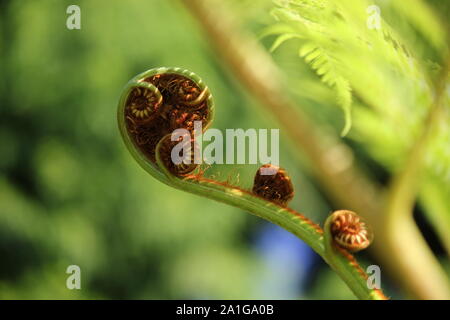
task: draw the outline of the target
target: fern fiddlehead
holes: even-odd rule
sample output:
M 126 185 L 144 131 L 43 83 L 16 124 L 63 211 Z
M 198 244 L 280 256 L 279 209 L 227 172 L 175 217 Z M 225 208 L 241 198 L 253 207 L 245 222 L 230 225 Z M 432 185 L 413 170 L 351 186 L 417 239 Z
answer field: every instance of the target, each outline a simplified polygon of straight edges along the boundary
M 193 134 L 194 130 L 193 121 L 198 120 L 202 121 L 202 129 L 206 130 L 212 123 L 214 111 L 214 103 L 208 88 L 197 75 L 191 72 L 177 68 L 159 68 L 146 71 L 131 79 L 124 89 L 119 102 L 118 111 L 118 123 L 122 137 L 128 149 L 138 163 L 155 178 L 172 187 L 237 207 L 278 225 L 299 237 L 315 251 L 339 274 L 356 296 L 362 299 L 385 299 L 381 291 L 367 288 L 366 283 L 367 276 L 354 259 L 345 249 L 336 250 L 330 228 L 325 225 L 325 230 L 298 212 L 286 206 L 293 196 L 292 184 L 285 170 L 265 165 L 261 169 L 275 169 L 275 174 L 269 178 L 263 178 L 258 170 L 252 192 L 227 183 L 207 178 L 193 162 L 176 164 L 171 160 L 172 148 L 182 140 L 171 141 L 171 130 L 182 128 Z M 189 144 L 188 148 L 196 148 L 196 144 L 190 138 L 182 141 Z
M 354 257 L 348 250 L 357 251 L 364 249 L 369 245 L 373 239 L 371 232 L 367 227 L 365 222 L 355 213 L 347 210 L 338 210 L 333 213 L 326 219 L 324 227 L 324 240 L 325 252 L 323 256 L 324 260 L 337 272 L 357 296 L 361 298 L 356 292 L 362 293 L 363 299 L 383 300 L 387 299 L 380 289 L 368 289 L 367 282 L 368 276 L 360 266 Z M 364 236 L 368 241 L 358 244 L 351 238 L 356 235 Z M 336 240 L 342 237 L 345 241 Z M 342 272 L 344 269 L 350 272 Z M 352 222 L 348 221 L 351 216 Z
M 355 212 L 347 210 L 338 210 L 331 215 L 330 231 L 333 237 L 333 240 L 340 246 L 352 252 L 356 252 L 367 248 L 373 240 L 373 233 L 368 225 L 361 216 L 360 218 Z
M 156 162 L 156 147 L 159 142 L 177 128 L 184 128 L 190 132 L 194 131 L 194 121 L 201 121 L 204 129 L 208 127 L 213 119 L 214 107 L 213 101 L 208 88 L 197 75 L 189 71 L 178 68 L 155 68 L 142 73 L 131 79 L 125 87 L 120 98 L 118 110 L 118 123 L 121 135 L 128 149 L 135 159 L 146 171 L 159 180 L 167 184 L 169 181 L 158 166 Z M 165 139 L 164 145 L 170 144 L 170 135 L 169 142 Z M 185 168 L 181 171 L 185 173 L 190 172 Z
M 294 193 L 293 185 L 289 176 L 285 170 L 277 167 L 270 164 L 266 164 L 259 168 L 255 174 L 253 187 L 252 189 L 253 193 L 278 204 L 285 207 L 290 200 L 292 200 Z M 269 170 L 273 172 L 263 172 L 263 170 Z M 271 173 L 269 174 L 263 174 L 265 173 Z

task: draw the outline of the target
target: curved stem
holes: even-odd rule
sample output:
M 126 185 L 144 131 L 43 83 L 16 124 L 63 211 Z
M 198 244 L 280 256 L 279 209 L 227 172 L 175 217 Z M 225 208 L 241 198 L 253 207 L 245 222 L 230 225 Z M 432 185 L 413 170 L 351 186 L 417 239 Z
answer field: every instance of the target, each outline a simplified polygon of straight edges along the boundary
M 447 277 L 423 237 L 415 223 L 412 214 L 421 175 L 424 158 L 427 152 L 428 143 L 432 137 L 431 133 L 438 122 L 443 103 L 446 82 L 448 75 L 448 66 L 450 59 L 448 59 L 447 64 L 444 68 L 436 86 L 435 99 L 423 126 L 422 134 L 413 146 L 402 170 L 394 179 L 388 191 L 386 209 L 380 222 L 384 227 L 384 236 L 389 249 L 394 255 L 404 257 L 398 261 L 397 270 L 400 279 L 408 279 L 408 286 L 412 287 L 422 298 L 441 299 L 450 299 L 450 290 Z M 411 268 L 407 262 L 412 260 L 420 262 L 420 268 Z M 426 283 L 422 283 L 421 278 L 424 273 L 428 278 Z
M 213 180 L 205 178 L 200 175 L 188 175 L 181 178 L 172 175 L 166 168 L 160 157 L 159 148 L 158 144 L 156 156 L 158 166 L 166 176 L 168 180 L 168 184 L 178 189 L 212 199 L 241 209 L 275 224 L 294 234 L 308 245 L 328 263 L 337 273 L 359 299 L 383 300 L 387 299 L 380 290 L 368 288 L 366 281 L 368 277 L 361 267 L 358 264 L 354 257 L 343 249 L 340 250 L 330 249 L 330 244 L 331 238 L 329 229 L 326 225 L 325 232 L 319 226 L 308 219 L 303 215 L 292 209 L 283 207 L 259 197 L 246 190 Z
M 344 249 L 336 245 L 335 245 L 330 232 L 331 216 L 326 220 L 324 227 L 324 242 L 325 250 L 323 258 L 339 275 L 349 286 L 356 296 L 363 297 L 360 299 L 373 300 L 384 300 L 388 299 L 384 295 L 380 289 L 368 289 L 367 281 L 368 277 L 362 268 L 358 264 L 354 257 Z

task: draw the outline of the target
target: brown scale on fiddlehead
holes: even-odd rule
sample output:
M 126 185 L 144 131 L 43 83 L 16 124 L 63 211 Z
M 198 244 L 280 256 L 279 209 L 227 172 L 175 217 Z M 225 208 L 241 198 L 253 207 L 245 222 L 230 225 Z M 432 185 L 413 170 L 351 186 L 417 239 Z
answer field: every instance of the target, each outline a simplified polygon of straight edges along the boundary
M 184 99 L 183 104 L 193 107 L 196 109 L 202 108 L 202 106 L 204 106 L 203 102 L 204 102 L 207 96 L 207 90 L 204 90 L 206 89 L 200 91 L 198 87 L 194 86 L 192 81 L 182 81 L 180 86 L 179 87 L 178 91 L 179 95 Z
M 339 210 L 334 212 L 331 218 L 330 231 L 334 242 L 341 247 L 347 249 L 348 251 L 355 252 L 362 250 L 368 247 L 373 240 L 373 234 L 367 223 L 359 216 L 355 212 L 347 210 Z
M 152 163 L 156 163 L 155 151 L 158 143 L 162 138 L 179 128 L 186 129 L 193 134 L 195 121 L 201 121 L 203 129 L 210 122 L 211 112 L 209 89 L 205 86 L 201 87 L 190 78 L 195 76 L 187 70 L 175 69 L 161 69 L 159 74 L 155 68 L 155 72 L 148 72 L 152 75 L 134 81 L 135 85 L 131 89 L 125 101 L 124 113 L 126 130 L 133 143 Z M 174 166 L 178 169 L 173 172 L 190 172 L 186 167 Z
M 168 73 L 166 74 L 159 74 L 145 79 L 144 81 L 151 83 L 158 88 L 163 96 L 166 103 L 177 108 L 180 108 L 189 111 L 198 110 L 206 108 L 206 100 L 209 94 L 209 90 L 205 87 L 202 91 L 194 81 L 178 74 L 172 74 Z
M 168 117 L 169 119 L 170 127 L 173 131 L 174 130 L 178 128 L 184 128 L 192 132 L 194 129 L 194 125 L 195 121 L 202 121 L 202 123 L 205 119 L 203 115 L 202 117 L 202 114 L 198 112 L 187 112 L 181 109 L 172 109 Z
M 159 89 L 164 98 L 165 103 L 160 112 L 160 116 L 169 121 L 171 131 L 180 128 L 184 128 L 190 131 L 194 130 L 194 121 L 201 121 L 205 124 L 208 117 L 208 113 L 206 100 L 209 94 L 208 88 L 201 89 L 191 80 L 176 74 L 160 74 L 145 79 L 145 81 L 152 83 Z
M 257 171 L 254 179 L 253 190 L 252 188 L 253 193 L 261 197 L 285 207 L 286 207 L 288 202 L 293 199 L 294 193 L 293 186 L 290 178 L 285 170 L 281 168 L 274 166 L 270 164 L 266 164 L 261 167 Z M 262 174 L 266 171 L 265 173 L 271 173 L 269 174 Z

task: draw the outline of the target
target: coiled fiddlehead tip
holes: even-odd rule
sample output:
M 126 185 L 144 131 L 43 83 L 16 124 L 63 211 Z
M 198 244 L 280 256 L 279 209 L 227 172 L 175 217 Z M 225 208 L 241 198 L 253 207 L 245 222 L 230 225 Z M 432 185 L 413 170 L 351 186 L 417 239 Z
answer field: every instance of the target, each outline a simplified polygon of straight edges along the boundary
M 270 164 L 265 164 L 258 169 L 255 175 L 252 191 L 255 194 L 270 201 L 278 204 L 286 208 L 288 202 L 293 199 L 294 193 L 293 185 L 287 172 L 283 169 Z
M 373 242 L 373 233 L 366 221 L 354 212 L 349 210 L 339 210 L 332 213 L 332 215 L 327 219 L 331 235 L 333 242 L 343 248 L 347 249 L 348 251 L 355 252 L 365 249 Z
M 193 134 L 195 121 L 201 121 L 203 131 L 211 124 L 214 114 L 214 106 L 212 97 L 208 88 L 199 77 L 190 71 L 179 68 L 155 68 L 142 73 L 130 80 L 123 91 L 119 102 L 118 113 L 118 122 L 122 137 L 129 150 L 141 166 L 151 174 L 161 179 L 161 171 L 156 162 L 156 148 L 158 144 L 165 136 L 169 135 L 169 142 L 165 139 L 161 149 L 163 162 L 172 174 L 182 174 L 192 171 L 197 166 L 191 165 L 172 165 L 168 163 L 167 153 L 171 153 L 169 147 L 174 144 L 170 141 L 170 134 L 176 129 L 185 129 Z

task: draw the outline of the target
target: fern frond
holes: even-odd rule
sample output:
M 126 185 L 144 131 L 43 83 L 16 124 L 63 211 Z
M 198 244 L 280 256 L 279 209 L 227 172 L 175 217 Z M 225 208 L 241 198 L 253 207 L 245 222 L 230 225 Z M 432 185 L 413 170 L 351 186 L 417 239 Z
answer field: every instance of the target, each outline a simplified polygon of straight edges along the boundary
M 298 38 L 298 39 L 302 39 L 303 37 L 296 33 L 286 33 L 279 35 L 275 40 L 269 50 L 270 52 L 274 52 L 275 50 L 285 42 L 291 39 Z
M 292 26 L 288 24 L 282 22 L 278 22 L 278 23 L 273 24 L 266 27 L 260 32 L 258 38 L 263 38 L 274 35 L 277 35 L 296 32 L 296 29 Z
M 409 36 L 391 27 L 383 18 L 395 18 L 395 13 L 407 9 L 399 7 L 399 1 L 393 1 L 391 5 L 386 4 L 380 16 L 380 29 L 369 28 L 367 24 L 369 15 L 366 9 L 374 3 L 370 0 L 342 0 L 338 1 L 326 0 L 280 0 L 275 2 L 278 6 L 271 11 L 277 22 L 278 26 L 270 31 L 277 36 L 270 50 L 275 50 L 288 40 L 299 39 L 300 45 L 300 55 L 326 85 L 335 91 L 337 105 L 343 110 L 345 118 L 345 127 L 342 132 L 344 136 L 351 126 L 352 96 L 354 92 L 366 105 L 376 110 L 378 115 L 393 119 L 392 123 L 408 120 L 403 126 L 411 128 L 401 132 L 405 141 L 410 140 L 413 135 L 414 127 L 423 120 L 421 118 L 432 99 L 432 93 L 428 84 L 427 73 L 428 64 L 420 59 L 420 53 L 409 47 L 414 34 Z M 417 6 L 408 13 L 408 21 L 424 34 L 436 31 L 433 42 L 440 45 L 445 38 L 437 22 L 426 27 L 425 23 L 432 14 L 422 0 L 413 0 Z M 411 115 L 406 119 L 400 115 L 406 113 Z M 425 6 L 428 10 L 420 10 Z M 399 127 L 393 126 L 393 131 Z
M 323 82 L 334 90 L 336 95 L 336 100 L 338 104 L 343 110 L 345 119 L 345 125 L 341 133 L 342 136 L 345 136 L 351 128 L 351 116 L 352 90 L 349 82 L 345 77 L 340 74 L 336 65 L 339 62 L 328 54 L 324 49 L 311 42 L 308 42 L 300 48 L 299 53 L 300 57 L 302 57 L 321 78 L 322 82 Z

